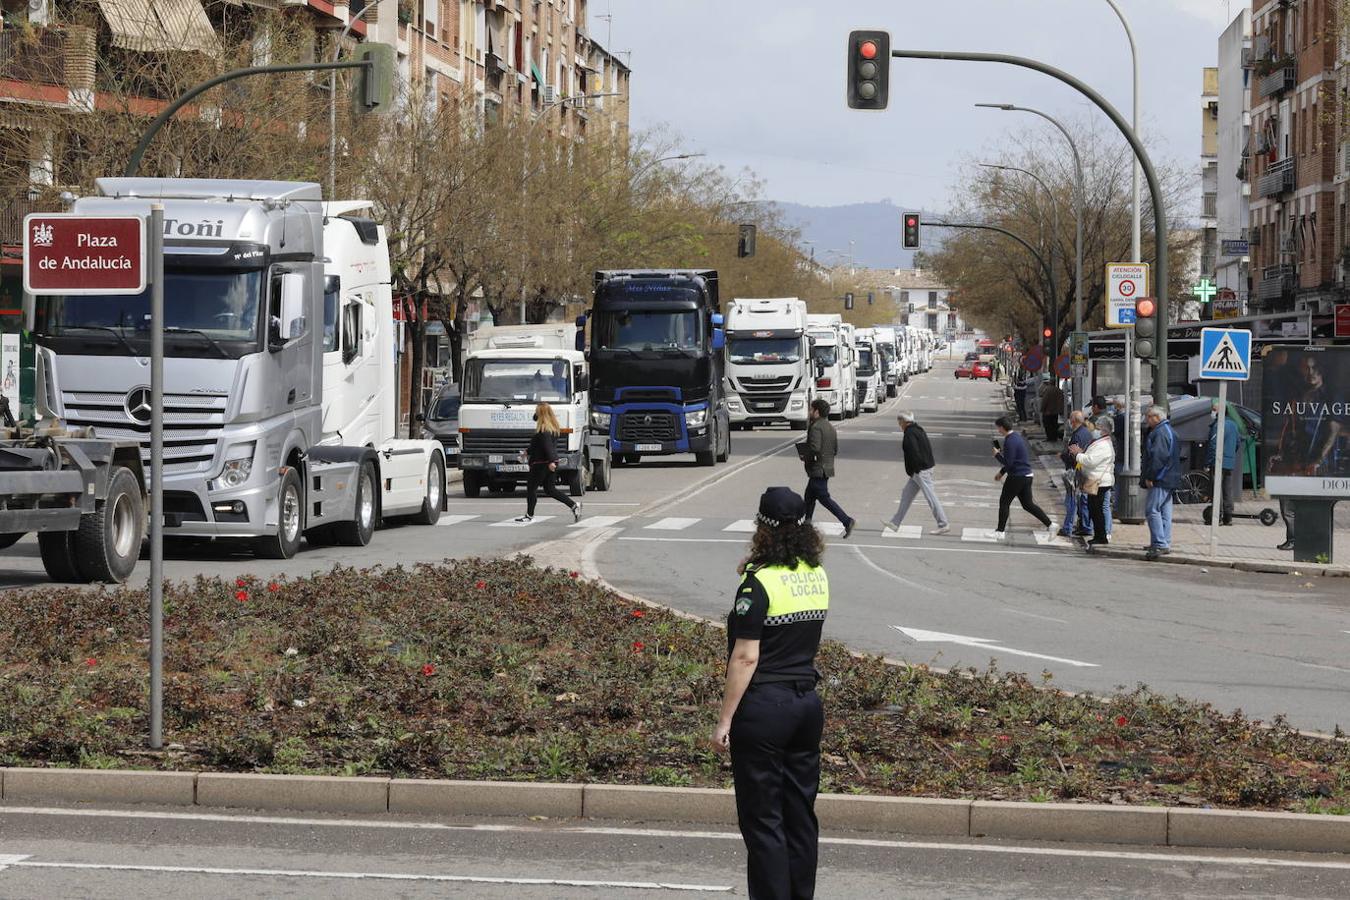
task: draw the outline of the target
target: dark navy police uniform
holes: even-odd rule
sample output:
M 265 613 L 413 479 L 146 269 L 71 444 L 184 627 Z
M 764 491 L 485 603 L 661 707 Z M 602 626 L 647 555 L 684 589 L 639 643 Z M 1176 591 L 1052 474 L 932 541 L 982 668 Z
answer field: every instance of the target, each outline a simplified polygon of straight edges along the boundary
M 760 640 L 759 664 L 731 722 L 730 743 L 739 825 L 748 853 L 748 883 L 751 900 L 806 900 L 814 895 L 817 860 L 818 823 L 813 808 L 819 785 L 823 709 L 815 688 L 819 676 L 814 664 L 830 599 L 825 570 L 800 563 L 796 569 L 779 566 L 747 567 L 728 621 L 728 656 L 737 639 Z

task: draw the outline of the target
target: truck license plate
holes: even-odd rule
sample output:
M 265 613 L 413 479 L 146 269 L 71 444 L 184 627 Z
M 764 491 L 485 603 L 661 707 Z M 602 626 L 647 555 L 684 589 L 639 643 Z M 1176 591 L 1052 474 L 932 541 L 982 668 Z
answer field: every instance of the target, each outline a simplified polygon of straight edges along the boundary
M 489 455 L 488 460 L 489 464 L 498 464 L 503 462 L 504 458 L 501 454 L 494 455 Z
M 519 472 L 529 472 L 529 466 L 525 464 L 510 464 L 508 465 L 500 465 L 497 471 L 504 472 L 516 473 Z
M 659 452 L 663 449 L 661 444 L 637 444 L 634 449 L 638 452 Z

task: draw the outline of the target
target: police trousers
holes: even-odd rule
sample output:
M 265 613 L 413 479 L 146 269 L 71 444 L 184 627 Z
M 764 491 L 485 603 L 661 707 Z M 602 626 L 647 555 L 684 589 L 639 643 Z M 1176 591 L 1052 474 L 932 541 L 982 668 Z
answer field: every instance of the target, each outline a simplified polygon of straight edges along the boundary
M 750 900 L 808 900 L 814 896 L 817 864 L 818 823 L 813 809 L 820 778 L 820 744 L 823 727 L 823 707 L 811 681 L 752 685 L 743 697 L 731 724 L 730 745 L 739 827 L 748 852 L 748 887 Z

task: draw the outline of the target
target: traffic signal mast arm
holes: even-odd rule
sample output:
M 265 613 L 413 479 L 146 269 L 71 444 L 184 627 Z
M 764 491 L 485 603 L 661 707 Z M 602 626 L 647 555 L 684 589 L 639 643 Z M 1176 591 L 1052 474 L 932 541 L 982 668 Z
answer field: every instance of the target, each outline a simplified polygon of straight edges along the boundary
M 1158 176 L 1147 151 L 1129 123 L 1108 101 L 1086 83 L 1062 70 L 1033 59 L 1004 54 L 945 51 L 891 50 L 890 55 L 895 58 L 997 63 L 1013 65 L 1043 73 L 1067 84 L 1088 98 L 1109 117 L 1129 143 L 1146 177 L 1151 196 L 1155 223 L 1155 255 L 1158 332 L 1154 384 L 1164 386 L 1161 391 L 1155 390 L 1156 403 L 1166 409 L 1167 398 L 1168 230 L 1165 205 Z M 850 106 L 854 108 L 883 109 L 885 104 L 860 106 L 853 102 L 853 74 L 855 70 L 855 45 L 857 37 L 869 38 L 877 34 L 885 35 L 885 45 L 889 47 L 889 36 L 884 32 L 860 32 L 852 32 L 849 50 Z
M 992 231 L 1011 238 L 1023 246 L 1038 262 L 1050 288 L 1050 320 L 1053 331 L 1046 346 L 1053 346 L 1053 339 L 1058 330 L 1058 298 L 1055 292 L 1055 284 L 1053 270 L 1039 253 L 1031 244 L 1015 233 L 1001 227 L 986 224 L 964 223 L 930 222 L 930 226 L 934 227 Z

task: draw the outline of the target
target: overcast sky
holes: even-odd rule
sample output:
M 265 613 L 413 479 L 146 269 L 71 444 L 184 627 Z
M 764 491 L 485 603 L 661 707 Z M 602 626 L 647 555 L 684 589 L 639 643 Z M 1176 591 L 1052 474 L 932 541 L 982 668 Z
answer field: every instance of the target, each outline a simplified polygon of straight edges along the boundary
M 1034 116 L 972 108 L 975 102 L 1005 102 L 1041 108 L 1058 117 L 1104 116 L 1069 87 L 1037 73 L 1002 65 L 894 60 L 889 110 L 881 114 L 847 110 L 844 97 L 846 36 L 854 28 L 888 28 L 897 48 L 996 51 L 1036 58 L 1068 70 L 1104 93 L 1128 118 L 1131 100 L 1130 54 L 1122 27 L 1104 0 L 591 0 L 591 32 L 604 43 L 612 32 L 612 50 L 632 52 L 634 126 L 641 129 L 664 124 L 712 161 L 736 170 L 749 166 L 766 181 L 768 199 L 830 205 L 890 198 L 903 206 L 943 208 L 960 158 L 995 147 L 1001 133 L 1034 125 Z M 1244 4 L 1238 0 L 1118 0 L 1139 39 L 1145 136 L 1159 162 L 1165 159 L 1199 167 L 1201 68 L 1216 64 L 1218 37 Z M 1046 140 L 1057 139 L 1047 123 Z

